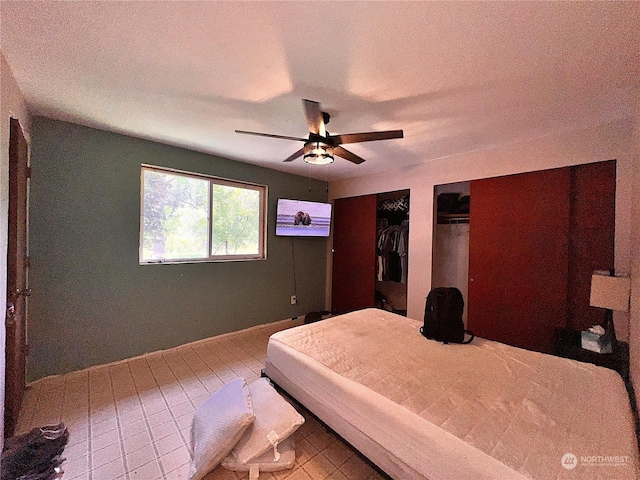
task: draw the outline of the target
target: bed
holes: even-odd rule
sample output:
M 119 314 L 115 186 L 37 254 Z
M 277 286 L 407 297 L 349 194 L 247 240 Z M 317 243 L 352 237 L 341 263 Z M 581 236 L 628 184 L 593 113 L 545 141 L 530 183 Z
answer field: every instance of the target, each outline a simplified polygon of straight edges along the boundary
M 279 332 L 269 338 L 265 374 L 390 476 L 397 479 L 517 479 L 638 478 L 639 462 L 634 420 L 625 386 L 620 376 L 612 370 L 563 358 L 524 350 L 477 337 L 471 345 L 444 344 L 426 339 L 419 334 L 420 322 L 380 309 L 365 309 Z

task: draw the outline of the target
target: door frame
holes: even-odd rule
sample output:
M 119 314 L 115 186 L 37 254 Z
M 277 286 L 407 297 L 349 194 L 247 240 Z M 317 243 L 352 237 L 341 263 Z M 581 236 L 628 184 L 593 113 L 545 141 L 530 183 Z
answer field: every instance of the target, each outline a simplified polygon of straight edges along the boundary
M 9 195 L 7 261 L 7 311 L 5 321 L 5 363 L 4 436 L 8 437 L 14 434 L 26 386 L 27 324 L 27 298 L 30 294 L 28 282 L 28 204 L 30 171 L 29 162 L 29 148 L 19 121 L 11 117 L 10 122 L 9 162 Z

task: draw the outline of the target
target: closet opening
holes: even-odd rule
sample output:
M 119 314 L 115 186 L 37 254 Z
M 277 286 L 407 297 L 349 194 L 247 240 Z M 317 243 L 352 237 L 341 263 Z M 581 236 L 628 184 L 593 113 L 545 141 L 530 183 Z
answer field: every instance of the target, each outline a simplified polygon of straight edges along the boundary
M 465 301 L 465 308 L 463 312 L 463 321 L 466 327 L 467 321 L 468 283 L 469 261 L 469 229 L 470 207 L 470 182 L 460 182 L 450 184 L 434 186 L 434 219 L 435 217 L 432 257 L 432 288 L 443 287 L 455 287 L 460 290 Z
M 407 288 L 409 221 L 409 190 L 380 193 L 377 196 L 376 231 L 376 278 L 375 299 L 376 307 L 406 316 L 407 312 Z

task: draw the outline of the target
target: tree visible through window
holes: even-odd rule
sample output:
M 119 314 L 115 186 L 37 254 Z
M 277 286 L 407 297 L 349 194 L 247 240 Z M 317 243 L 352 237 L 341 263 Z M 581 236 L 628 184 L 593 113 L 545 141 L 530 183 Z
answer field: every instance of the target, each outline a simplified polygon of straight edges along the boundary
M 156 167 L 142 166 L 142 204 L 140 262 L 147 263 L 210 260 L 265 259 L 264 236 L 264 211 L 266 187 L 160 169 Z

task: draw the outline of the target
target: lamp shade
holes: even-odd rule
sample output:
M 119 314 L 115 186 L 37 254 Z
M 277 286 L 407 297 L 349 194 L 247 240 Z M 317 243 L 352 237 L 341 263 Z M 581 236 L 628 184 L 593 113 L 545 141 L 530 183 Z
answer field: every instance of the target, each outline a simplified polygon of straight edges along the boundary
M 629 311 L 630 289 L 631 283 L 629 277 L 603 275 L 595 273 L 592 275 L 590 299 L 590 305 L 593 306 L 612 310 L 625 311 Z

